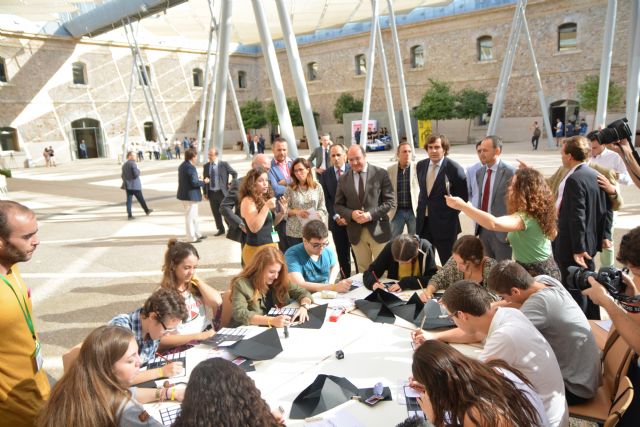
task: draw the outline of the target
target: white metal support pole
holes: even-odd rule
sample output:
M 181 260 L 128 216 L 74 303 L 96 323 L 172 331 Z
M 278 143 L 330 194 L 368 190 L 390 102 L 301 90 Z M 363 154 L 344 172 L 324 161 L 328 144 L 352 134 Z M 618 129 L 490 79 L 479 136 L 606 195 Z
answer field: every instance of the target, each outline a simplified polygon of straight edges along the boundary
M 392 145 L 395 153 L 399 144 L 397 127 L 394 108 L 393 99 L 389 78 L 389 75 L 386 60 L 383 41 L 381 33 L 380 25 L 378 25 L 376 30 L 379 47 L 378 50 L 382 70 L 386 101 L 391 131 Z
M 277 113 L 282 137 L 287 140 L 288 144 L 289 157 L 294 158 L 298 158 L 298 152 L 294 133 L 283 85 L 275 49 L 264 11 L 261 0 L 252 0 L 252 4 L 261 41 L 262 52 L 264 56 L 267 72 L 271 85 L 273 98 Z
M 319 146 L 319 139 L 312 108 L 305 80 L 297 43 L 286 8 L 284 0 L 275 0 L 285 44 L 288 55 L 289 66 L 296 91 L 309 148 L 313 149 Z
M 228 89 L 231 95 L 232 103 L 241 135 L 242 140 L 243 144 L 243 148 L 248 160 L 250 157 L 249 146 L 243 121 L 234 86 L 230 75 L 228 72 L 227 77 L 228 85 Z
M 210 63 L 213 40 L 213 36 L 215 31 L 214 22 L 214 18 L 212 15 L 211 19 L 206 60 L 204 74 L 200 107 L 197 138 L 197 146 L 200 148 L 203 137 L 207 99 L 209 91 L 209 75 L 211 72 L 210 67 Z
M 413 133 L 412 127 L 405 80 L 404 76 L 402 58 L 394 13 L 392 0 L 387 0 L 388 11 L 393 43 L 396 68 L 398 79 L 399 91 L 403 114 L 403 120 L 405 129 L 405 133 L 407 140 L 410 144 L 413 152 L 414 148 Z
M 555 148 L 555 143 L 549 117 L 547 105 L 543 89 L 538 66 L 533 45 L 532 43 L 524 9 L 521 9 L 521 17 L 523 28 L 524 36 L 528 45 L 530 55 L 532 63 L 534 80 L 536 84 L 536 89 L 543 118 L 543 123 L 547 136 L 547 144 L 548 148 Z
M 607 112 L 608 94 L 610 78 L 611 65 L 615 26 L 615 22 L 617 11 L 617 0 L 608 0 L 607 13 L 605 20 L 605 25 L 601 60 L 597 106 L 595 120 L 595 129 L 600 125 L 605 125 Z
M 122 153 L 122 162 L 124 163 L 126 160 L 129 136 L 129 129 L 132 112 L 133 97 L 135 92 L 136 61 L 134 57 L 132 62 L 132 66 L 131 73 L 129 91 L 129 97 L 127 110 L 127 114 L 125 122 L 124 137 Z
M 361 136 L 360 143 L 362 143 L 362 135 L 364 135 L 365 147 L 366 147 L 368 128 L 368 123 L 370 111 L 371 96 L 373 79 L 375 56 L 375 44 L 377 27 L 379 24 L 378 0 L 371 0 L 372 14 L 369 47 L 367 54 L 366 73 L 365 87 L 363 105 L 363 112 L 361 126 Z
M 208 104 L 207 108 L 205 124 L 206 124 L 205 137 L 203 147 L 209 147 L 211 139 L 213 127 L 213 122 L 214 108 L 216 97 L 216 93 L 214 89 L 216 86 L 216 81 L 218 70 L 219 59 L 217 53 L 216 55 L 212 69 L 212 80 L 209 86 Z M 219 43 L 220 28 L 217 23 L 214 14 L 213 9 L 210 3 L 209 7 L 214 29 L 215 29 L 217 43 Z M 203 163 L 208 151 L 204 149 L 200 151 L 199 159 Z
M 214 130 L 213 135 L 219 156 L 222 157 L 222 152 L 224 140 L 224 134 L 227 93 L 227 82 L 229 59 L 229 49 L 231 33 L 232 0 L 221 0 L 220 22 L 217 41 L 218 45 L 216 63 L 215 96 L 216 100 L 214 108 Z M 208 150 L 211 142 L 207 140 L 206 152 Z
M 504 100 L 506 93 L 514 59 L 522 24 L 521 13 L 526 4 L 526 0 L 518 0 L 515 9 L 513 21 L 506 52 L 503 60 L 500 77 L 497 88 L 490 120 L 487 131 L 487 135 L 495 135 L 500 120 L 504 105 Z
M 632 133 L 630 144 L 635 145 L 635 131 L 637 127 L 637 123 L 640 83 L 640 2 L 636 0 L 632 4 L 632 20 L 631 24 L 629 54 L 627 78 L 626 113 Z

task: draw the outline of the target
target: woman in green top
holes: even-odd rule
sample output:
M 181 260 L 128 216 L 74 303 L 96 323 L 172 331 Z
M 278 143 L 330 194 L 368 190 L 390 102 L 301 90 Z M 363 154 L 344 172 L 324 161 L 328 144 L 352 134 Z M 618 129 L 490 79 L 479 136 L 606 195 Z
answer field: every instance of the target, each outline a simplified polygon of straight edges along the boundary
M 512 179 L 507 196 L 507 207 L 509 215 L 498 217 L 476 208 L 457 197 L 445 196 L 447 205 L 452 208 L 460 210 L 484 228 L 491 231 L 508 232 L 508 239 L 512 247 L 514 260 L 521 265 L 533 276 L 545 274 L 560 280 L 560 271 L 552 256 L 551 241 L 557 236 L 557 213 L 554 203 L 555 199 L 542 174 L 536 170 L 531 168 L 518 169 Z
M 278 248 L 267 246 L 259 250 L 239 275 L 233 278 L 230 288 L 232 307 L 232 326 L 245 325 L 256 325 L 282 327 L 290 325 L 292 321 L 298 319 L 302 322 L 308 320 L 307 310 L 312 298 L 308 291 L 288 282 L 287 266 L 284 257 Z M 301 305 L 294 318 L 284 315 L 274 317 L 266 315 L 272 307 L 283 307 L 289 304 L 291 300 L 295 300 Z

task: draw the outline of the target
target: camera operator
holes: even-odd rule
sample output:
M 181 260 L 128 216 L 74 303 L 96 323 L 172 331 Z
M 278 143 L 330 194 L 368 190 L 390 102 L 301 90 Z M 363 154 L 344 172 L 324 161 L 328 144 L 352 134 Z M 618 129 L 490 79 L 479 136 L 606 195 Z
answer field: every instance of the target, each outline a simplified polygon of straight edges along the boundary
M 632 134 L 626 118 L 622 118 L 614 121 L 605 128 L 599 131 L 591 132 L 589 140 L 596 140 L 600 145 L 604 145 L 609 149 L 615 152 L 621 157 L 632 180 L 639 189 L 640 187 L 640 156 L 634 147 L 631 146 L 630 142 Z
M 584 295 L 588 296 L 594 303 L 605 309 L 620 335 L 636 353 L 640 355 L 640 312 L 629 311 L 618 304 L 611 294 L 592 277 L 588 277 L 588 283 L 592 286 L 582 291 Z M 640 227 L 636 227 L 622 237 L 617 258 L 619 262 L 629 269 L 633 276 L 633 280 L 629 275 L 622 273 L 623 281 L 626 286 L 625 293 L 628 297 L 640 295 Z M 635 393 L 631 407 L 626 411 L 627 417 L 623 417 L 621 426 L 632 426 L 634 421 L 629 419 L 640 412 L 640 393 Z M 640 370 L 637 357 L 631 363 L 628 374 L 636 390 L 640 390 Z M 640 309 L 640 302 L 629 304 L 629 310 Z

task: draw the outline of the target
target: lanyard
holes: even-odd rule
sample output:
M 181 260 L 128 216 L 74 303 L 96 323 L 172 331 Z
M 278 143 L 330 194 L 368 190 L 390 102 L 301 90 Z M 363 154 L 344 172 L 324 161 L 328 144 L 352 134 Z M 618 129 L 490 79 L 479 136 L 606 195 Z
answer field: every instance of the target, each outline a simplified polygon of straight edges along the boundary
M 36 337 L 31 315 L 27 304 L 23 294 L 22 296 L 22 300 L 24 304 L 24 308 L 16 292 L 11 284 L 3 274 L 2 280 L 7 284 L 14 294 L 22 312 L 33 339 L 36 341 Z
M 270 209 L 268 212 L 269 221 L 270 219 L 271 223 L 272 233 L 274 233 L 276 232 L 274 226 L 272 215 L 272 213 Z

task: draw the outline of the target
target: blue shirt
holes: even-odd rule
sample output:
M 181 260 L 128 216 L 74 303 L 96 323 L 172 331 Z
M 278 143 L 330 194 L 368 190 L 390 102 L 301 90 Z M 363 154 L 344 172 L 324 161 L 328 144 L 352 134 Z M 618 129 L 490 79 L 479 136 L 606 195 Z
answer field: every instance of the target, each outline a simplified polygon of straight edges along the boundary
M 331 267 L 336 264 L 337 260 L 333 250 L 327 247 L 322 252 L 317 261 L 314 261 L 307 253 L 304 247 L 304 243 L 300 243 L 291 247 L 286 251 L 285 255 L 288 271 L 293 272 L 301 273 L 306 282 L 317 283 L 328 283 L 330 271 Z
M 147 336 L 143 336 L 141 321 L 141 308 L 140 308 L 131 313 L 116 315 L 108 324 L 125 327 L 133 332 L 139 348 L 137 353 L 140 355 L 143 364 L 154 358 L 161 340 L 153 340 Z

